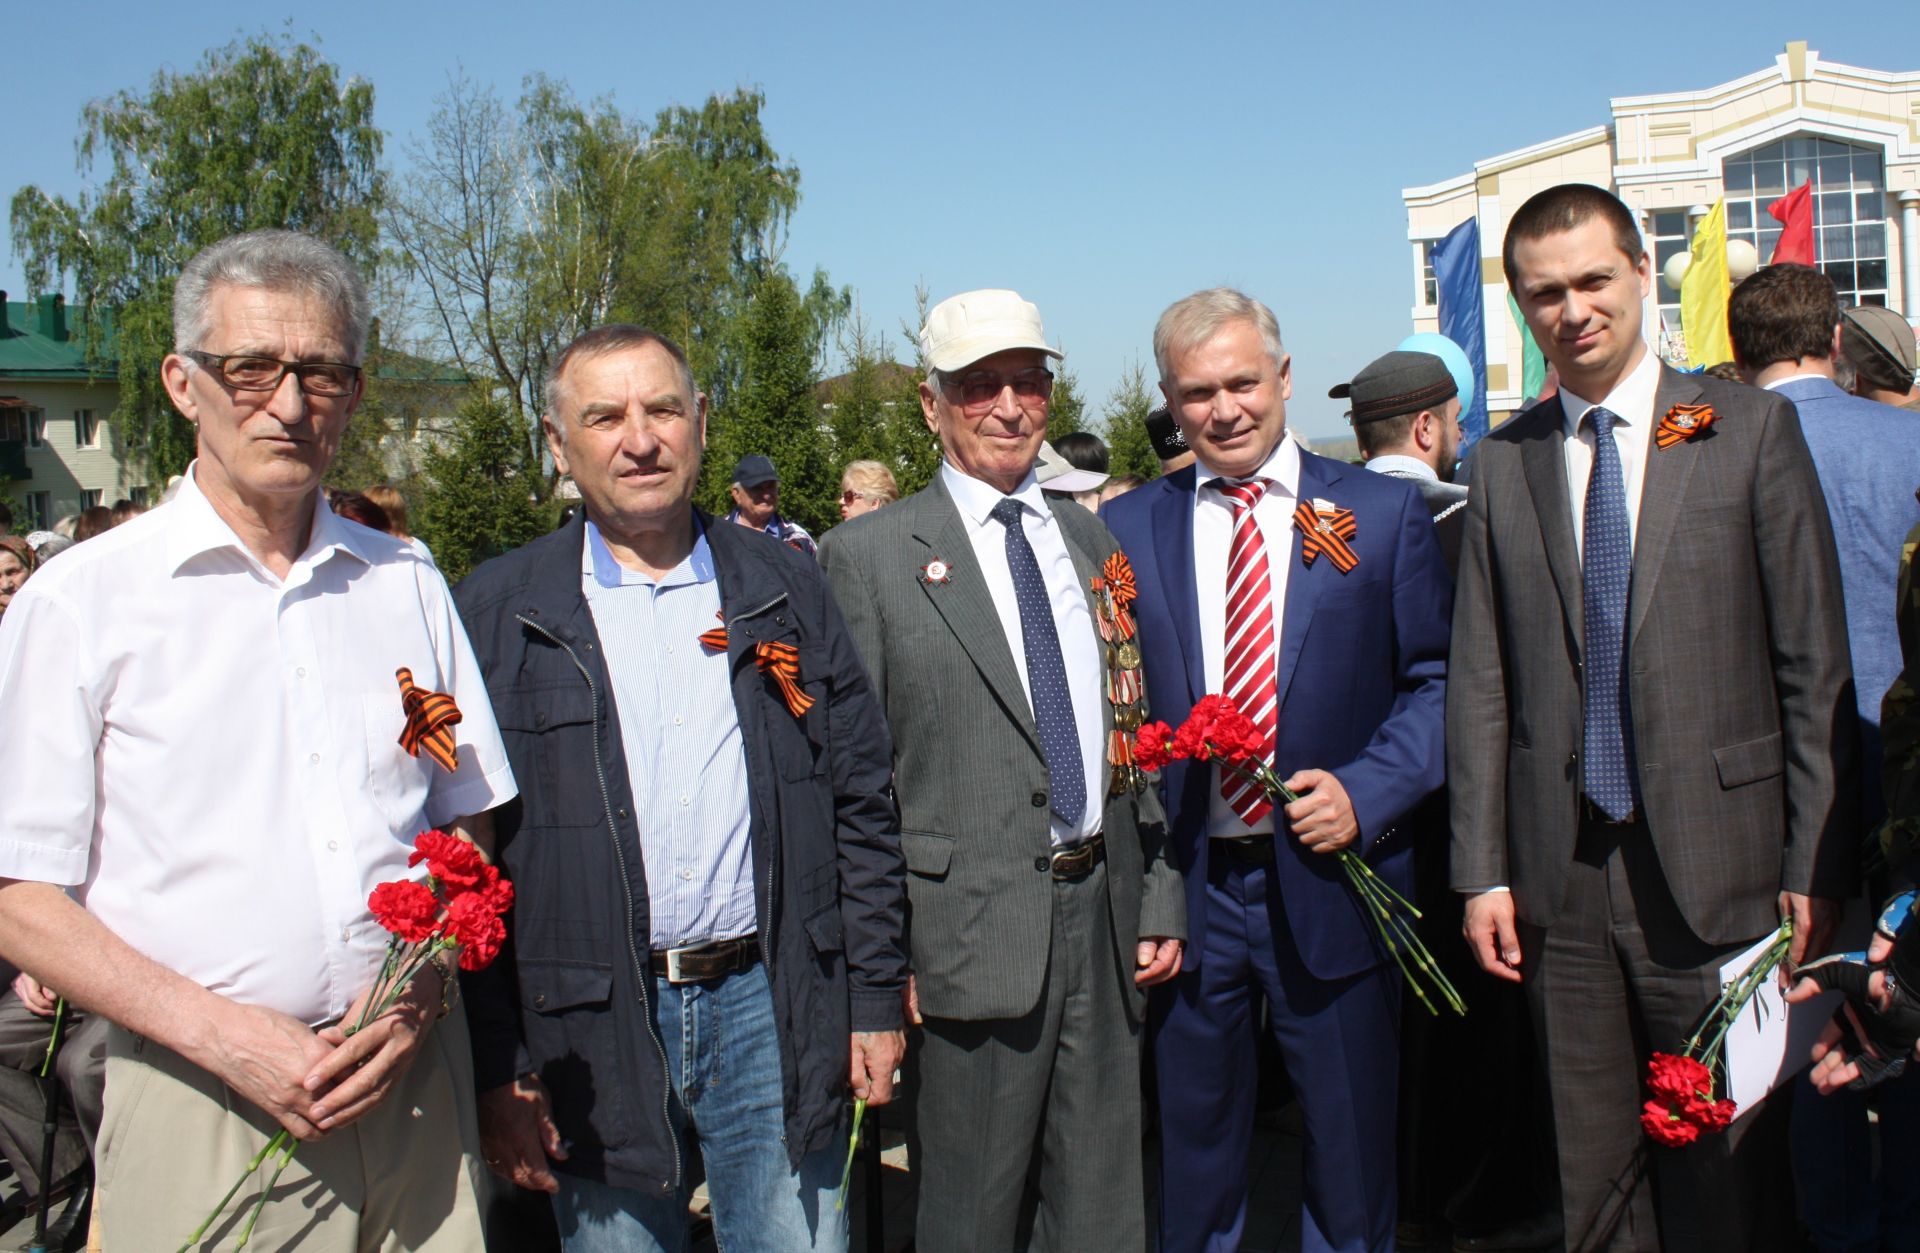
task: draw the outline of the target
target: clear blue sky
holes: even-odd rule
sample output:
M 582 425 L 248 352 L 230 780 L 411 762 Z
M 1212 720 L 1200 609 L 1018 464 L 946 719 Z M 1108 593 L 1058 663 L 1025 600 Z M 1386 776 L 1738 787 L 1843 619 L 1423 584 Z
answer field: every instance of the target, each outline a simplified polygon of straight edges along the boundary
M 347 72 L 372 81 L 389 162 L 398 162 L 456 68 L 516 99 L 523 75 L 542 71 L 640 116 L 746 84 L 765 89 L 772 141 L 802 169 L 802 197 L 785 258 L 798 275 L 823 266 L 895 346 L 921 280 L 937 298 L 976 286 L 1012 286 L 1036 302 L 1095 408 L 1132 358 L 1150 362 L 1150 327 L 1165 304 L 1200 286 L 1235 283 L 1274 306 L 1296 367 L 1292 420 L 1310 435 L 1342 434 L 1341 404 L 1324 393 L 1406 334 L 1412 296 L 1399 189 L 1466 172 L 1472 161 L 1607 121 L 1609 97 L 1706 87 L 1767 67 L 1789 39 L 1805 39 L 1828 60 L 1889 70 L 1914 69 L 1914 47 L 1891 38 L 1890 12 L 1747 0 L 1734 22 L 1674 20 L 1646 35 L 1648 11 L 1502 3 L 1442 5 L 1249 3 L 960 4 L 530 3 L 340 0 L 291 8 L 213 0 L 182 6 L 78 1 L 8 5 L 4 81 L 8 120 L 0 146 L 0 196 L 29 181 L 71 196 L 81 185 L 72 146 L 85 102 L 148 81 L 157 69 L 191 70 L 206 48 L 267 26 L 311 38 Z M 0 254 L 0 287 L 21 297 L 20 259 Z

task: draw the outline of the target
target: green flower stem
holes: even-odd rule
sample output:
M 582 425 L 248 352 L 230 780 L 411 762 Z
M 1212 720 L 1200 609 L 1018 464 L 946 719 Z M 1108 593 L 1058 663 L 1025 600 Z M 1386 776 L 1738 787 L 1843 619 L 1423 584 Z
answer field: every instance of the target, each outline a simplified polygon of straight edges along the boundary
M 289 1134 L 283 1129 L 251 1159 L 238 1178 L 209 1214 L 180 1247 L 177 1253 L 188 1253 L 225 1209 L 246 1181 L 260 1166 L 267 1156 L 283 1146 L 285 1141 L 290 1138 Z
M 851 1173 L 860 1137 L 860 1133 L 867 1102 L 865 1098 L 856 1098 L 854 1104 L 854 1112 L 847 1156 L 836 1200 L 836 1211 L 844 1211 L 850 1184 Z
M 238 1238 L 236 1248 L 243 1248 L 248 1244 L 255 1226 L 281 1175 L 290 1163 L 298 1146 L 298 1141 L 291 1138 L 284 1129 L 275 1137 L 276 1141 L 285 1141 L 280 1158 Z
M 1436 990 L 1456 1014 L 1465 1015 L 1466 1005 L 1408 919 L 1423 919 L 1423 912 L 1376 873 L 1363 857 L 1344 847 L 1335 853 L 1354 893 L 1374 922 L 1376 932 L 1411 988 L 1431 1014 L 1439 1014 L 1423 983 Z M 1289 804 L 1300 799 L 1266 763 L 1235 762 L 1221 753 L 1217 744 L 1207 743 L 1220 768 L 1255 782 L 1277 801 Z

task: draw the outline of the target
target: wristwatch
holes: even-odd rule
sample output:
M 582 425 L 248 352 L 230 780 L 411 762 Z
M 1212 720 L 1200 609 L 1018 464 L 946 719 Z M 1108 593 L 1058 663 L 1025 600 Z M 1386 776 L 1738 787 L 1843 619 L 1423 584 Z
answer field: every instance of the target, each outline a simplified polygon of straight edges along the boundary
M 457 998 L 458 987 L 456 973 L 444 953 L 436 951 L 430 954 L 427 959 L 428 963 L 442 979 L 440 1005 L 437 1017 L 444 1018 L 451 1011 Z

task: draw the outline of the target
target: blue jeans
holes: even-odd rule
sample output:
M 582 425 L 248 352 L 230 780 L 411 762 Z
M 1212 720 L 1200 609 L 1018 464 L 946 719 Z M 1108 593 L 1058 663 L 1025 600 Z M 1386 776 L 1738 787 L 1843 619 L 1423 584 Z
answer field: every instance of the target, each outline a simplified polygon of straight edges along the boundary
M 797 1172 L 790 1168 L 785 1140 L 782 1071 L 770 990 L 763 965 L 712 983 L 674 986 L 656 977 L 655 998 L 660 1034 L 667 1047 L 672 1092 L 671 1109 L 684 1141 L 689 1131 L 697 1138 L 706 1169 L 717 1246 L 729 1253 L 845 1253 L 848 1243 L 847 1215 L 834 1207 L 845 1154 L 844 1144 L 807 1154 Z M 684 1187 L 668 1197 L 556 1173 L 561 1186 L 553 1204 L 566 1253 L 684 1253 L 688 1246 L 688 1196 Z

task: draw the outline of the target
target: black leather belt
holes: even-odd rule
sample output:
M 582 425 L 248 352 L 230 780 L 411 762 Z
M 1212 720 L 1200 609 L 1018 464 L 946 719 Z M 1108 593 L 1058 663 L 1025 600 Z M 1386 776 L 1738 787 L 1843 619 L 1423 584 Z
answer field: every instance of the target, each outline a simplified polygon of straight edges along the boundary
M 1222 852 L 1229 858 L 1243 865 L 1256 866 L 1272 865 L 1275 860 L 1275 841 L 1272 834 L 1241 837 L 1230 837 L 1216 838 L 1211 841 L 1211 847 Z
M 1076 878 L 1089 873 L 1103 862 L 1106 858 L 1103 835 L 1097 834 L 1088 839 L 1070 847 L 1055 851 L 1051 857 L 1051 872 L 1054 879 L 1059 880 Z
M 675 985 L 710 981 L 750 968 L 761 960 L 761 956 L 756 933 L 748 936 L 698 946 L 651 951 L 652 972 Z

